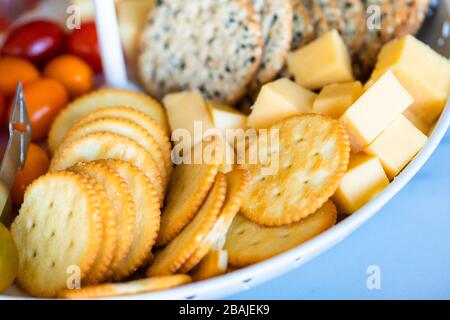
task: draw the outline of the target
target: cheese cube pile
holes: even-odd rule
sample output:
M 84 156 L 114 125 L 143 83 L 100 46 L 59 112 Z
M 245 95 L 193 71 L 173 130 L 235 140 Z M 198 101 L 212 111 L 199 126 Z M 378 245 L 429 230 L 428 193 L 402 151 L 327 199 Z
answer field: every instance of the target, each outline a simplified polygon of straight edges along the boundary
M 319 113 L 339 120 L 348 133 L 352 152 L 348 169 L 333 198 L 340 212 L 350 214 L 358 210 L 387 186 L 408 164 L 427 142 L 427 135 L 432 129 L 447 100 L 450 86 L 450 63 L 423 43 L 409 35 L 389 43 L 382 49 L 375 69 L 370 79 L 364 86 L 358 81 L 354 81 L 348 51 L 337 31 L 330 31 L 318 39 L 288 55 L 288 71 L 295 76 L 295 82 L 284 77 L 262 86 L 248 117 L 228 106 L 210 101 L 205 102 L 199 93 L 193 92 L 168 95 L 164 99 L 171 129 L 186 128 L 192 131 L 194 119 L 203 121 L 204 130 L 211 128 L 225 129 L 268 128 L 277 122 L 290 116 L 308 113 Z M 232 164 L 225 161 L 221 169 L 225 172 L 231 170 Z M 226 150 L 235 152 L 228 141 Z M 317 95 L 314 90 L 321 89 Z

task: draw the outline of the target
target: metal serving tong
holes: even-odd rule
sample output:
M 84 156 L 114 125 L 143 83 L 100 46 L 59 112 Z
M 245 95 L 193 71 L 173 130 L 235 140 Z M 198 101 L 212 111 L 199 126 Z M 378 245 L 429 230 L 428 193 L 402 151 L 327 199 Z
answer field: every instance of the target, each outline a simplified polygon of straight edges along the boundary
M 17 171 L 23 168 L 31 138 L 31 128 L 28 114 L 24 98 L 22 85 L 19 81 L 16 88 L 16 92 L 15 96 L 8 128 L 9 130 L 9 138 L 3 158 L 0 165 L 0 221 L 6 225 L 10 223 L 12 218 L 12 209 L 9 195 L 16 175 Z

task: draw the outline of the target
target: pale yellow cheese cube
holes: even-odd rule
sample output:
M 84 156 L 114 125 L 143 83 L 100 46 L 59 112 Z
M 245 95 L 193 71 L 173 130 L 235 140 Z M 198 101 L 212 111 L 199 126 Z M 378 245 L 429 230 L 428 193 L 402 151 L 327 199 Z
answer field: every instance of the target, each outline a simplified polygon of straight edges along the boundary
M 413 99 L 396 78 L 391 71 L 386 73 L 367 91 L 344 113 L 340 120 L 348 132 L 353 153 L 357 153 L 366 147 L 396 118 L 413 103 Z
M 322 114 L 330 116 L 334 118 L 340 118 L 345 111 L 362 95 L 363 91 L 361 82 L 357 81 L 355 82 L 344 83 L 338 84 L 334 84 L 323 87 L 315 101 L 314 100 L 313 111 L 316 113 Z
M 427 135 L 431 132 L 430 127 L 430 125 L 425 122 L 422 118 L 415 114 L 415 113 L 410 107 L 403 112 L 403 114 L 414 126 L 420 130 L 426 135 Z
M 263 85 L 252 108 L 251 106 L 252 111 L 248 118 L 247 125 L 253 128 L 267 128 L 278 121 L 293 115 L 312 112 L 313 103 L 317 95 L 317 94 L 300 86 L 294 82 L 286 78 L 283 78 Z
M 374 156 L 363 154 L 352 154 L 347 172 L 342 179 L 333 199 L 340 213 L 345 213 L 350 214 L 355 212 L 367 203 L 373 198 L 389 184 L 389 181 L 378 158 Z
M 392 124 L 366 148 L 364 152 L 378 157 L 389 179 L 393 179 L 411 160 L 420 150 L 424 146 L 427 141 L 427 137 L 401 114 Z
M 196 91 L 184 92 L 168 94 L 163 99 L 163 104 L 166 110 L 167 115 L 170 128 L 172 132 L 172 136 L 177 136 L 176 138 L 182 137 L 183 142 L 192 146 L 203 140 L 203 136 L 207 130 L 214 128 L 214 126 L 210 118 L 206 103 L 200 93 Z
M 207 105 L 214 127 L 220 129 L 225 129 L 246 128 L 247 122 L 247 116 L 241 112 L 229 106 L 219 102 L 213 101 L 207 101 Z
M 354 79 L 352 70 L 350 54 L 342 38 L 336 30 L 332 30 L 322 36 L 318 39 L 299 49 L 293 52 L 289 53 L 287 63 L 289 72 L 294 75 L 296 82 L 302 86 L 309 89 L 318 89 L 328 84 L 353 81 Z
M 427 45 L 410 35 L 397 39 L 385 45 L 380 53 L 376 67 L 370 79 L 365 88 L 369 87 L 386 71 L 390 69 L 413 97 L 416 102 L 410 107 L 413 112 L 424 120 L 427 125 L 431 125 L 435 121 L 442 111 L 448 97 L 450 85 L 450 64 L 447 58 L 440 55 Z

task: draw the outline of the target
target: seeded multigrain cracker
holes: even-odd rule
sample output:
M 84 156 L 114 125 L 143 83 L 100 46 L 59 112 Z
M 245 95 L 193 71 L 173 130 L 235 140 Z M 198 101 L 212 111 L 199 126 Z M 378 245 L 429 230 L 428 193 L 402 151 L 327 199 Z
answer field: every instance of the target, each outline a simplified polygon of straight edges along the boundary
M 246 91 L 246 86 L 253 77 L 259 64 L 262 53 L 263 40 L 261 34 L 261 28 L 251 5 L 244 0 L 196 0 L 184 1 L 160 0 L 149 17 L 147 25 L 142 32 L 138 60 L 138 71 L 142 82 L 147 91 L 160 99 L 166 94 L 178 91 L 199 89 L 206 98 L 232 104 L 238 100 Z
M 68 272 L 80 272 L 81 279 L 85 277 L 96 259 L 101 244 L 103 227 L 101 211 L 103 207 L 96 195 L 95 190 L 86 178 L 69 172 L 60 172 L 56 173 L 49 173 L 36 180 L 27 188 L 22 206 L 17 217 L 11 227 L 11 232 L 18 249 L 19 257 L 19 267 L 17 279 L 18 284 L 27 292 L 34 296 L 45 297 L 53 297 L 60 291 L 67 288 Z
M 247 171 L 237 169 L 226 174 L 227 184 L 227 193 L 224 205 L 213 227 L 203 239 L 197 249 L 178 271 L 186 273 L 192 270 L 208 253 L 211 249 L 218 250 L 222 248 L 225 241 L 226 234 L 233 220 L 240 208 L 249 184 L 250 176 Z
M 94 191 L 96 196 L 96 200 L 101 206 L 101 213 L 103 229 L 101 244 L 95 261 L 83 281 L 84 284 L 96 284 L 104 280 L 107 274 L 115 251 L 117 246 L 117 242 L 121 240 L 117 238 L 115 214 L 111 206 L 110 201 L 103 186 L 94 179 L 86 175 L 86 176 Z
M 213 158 L 210 162 L 195 164 L 181 164 L 175 167 L 171 179 L 168 186 L 167 193 L 161 219 L 161 227 L 157 241 L 157 246 L 162 246 L 166 244 L 176 236 L 191 220 L 206 197 L 210 189 L 213 184 L 223 158 L 223 145 L 219 143 L 214 145 Z
M 118 280 L 122 279 L 132 273 L 150 258 L 151 251 L 156 239 L 160 224 L 160 217 L 161 213 L 159 207 L 159 201 L 154 187 L 143 173 L 135 167 L 128 163 L 118 160 L 105 160 L 104 163 L 118 174 L 125 180 L 132 195 L 137 214 L 136 219 L 136 227 L 132 243 L 128 254 L 115 271 L 113 275 L 113 279 Z
M 303 0 L 290 0 L 291 2 L 293 13 L 293 29 L 291 46 L 291 50 L 295 50 L 315 39 L 314 22 L 313 18 L 307 8 L 306 8 Z
M 156 142 L 150 134 L 143 128 L 131 121 L 123 119 L 113 118 L 103 118 L 84 123 L 84 124 L 74 126 L 71 130 L 69 130 L 60 147 L 61 148 L 80 138 L 89 134 L 96 133 L 108 132 L 117 134 L 130 139 L 137 143 L 142 147 L 150 154 L 158 168 L 159 172 L 164 183 L 164 185 L 167 184 L 170 173 L 166 171 L 166 167 L 164 161 L 161 150 Z
M 237 267 L 244 267 L 270 258 L 276 255 L 289 250 L 305 242 L 335 225 L 337 214 L 336 207 L 331 201 L 327 201 L 317 212 L 298 222 L 284 226 L 276 227 L 266 227 L 255 223 L 249 220 L 244 216 L 240 214 L 236 216 L 232 224 L 228 233 L 224 249 L 228 251 L 228 260 L 231 265 Z
M 253 154 L 271 154 L 262 165 L 261 157 L 257 164 L 246 164 L 241 167 L 249 170 L 251 178 L 250 186 L 241 208 L 242 213 L 251 220 L 257 223 L 268 226 L 279 226 L 299 221 L 313 213 L 334 194 L 337 188 L 341 178 L 344 174 L 348 165 L 350 149 L 349 139 L 345 130 L 337 121 L 329 117 L 315 114 L 300 115 L 283 120 L 272 126 L 270 130 L 278 130 L 279 134 L 278 143 L 268 144 L 265 136 L 260 136 L 257 141 L 251 144 L 248 153 Z M 262 171 L 263 165 L 272 168 L 271 172 Z
M 215 277 L 226 273 L 228 266 L 228 255 L 227 251 L 223 250 L 213 250 L 205 256 L 203 260 L 199 264 L 193 271 L 193 279 L 196 281 L 204 280 L 206 279 Z
M 164 130 L 168 133 L 169 129 L 165 112 L 161 105 L 154 99 L 144 94 L 129 90 L 119 89 L 99 89 L 76 99 L 69 104 L 58 114 L 53 123 L 49 132 L 48 141 L 48 146 L 51 153 L 54 153 L 64 138 L 68 130 L 82 117 L 94 111 L 108 107 L 125 106 L 133 108 L 145 113 L 159 123 Z
M 130 189 L 124 179 L 117 173 L 108 167 L 104 163 L 97 161 L 85 163 L 79 163 L 69 170 L 80 174 L 87 175 L 94 179 L 104 187 L 107 196 L 115 215 L 116 226 L 115 230 L 117 243 L 108 272 L 108 275 L 112 274 L 129 252 L 136 228 L 136 217 L 137 213 Z
M 391 0 L 392 8 L 393 6 L 394 18 L 394 30 L 392 38 L 398 37 L 399 33 L 400 35 L 403 28 L 403 26 L 408 17 L 408 7 L 407 2 L 409 2 L 404 0 L 400 1 L 396 0 Z
M 164 194 L 163 186 L 163 182 L 157 166 L 150 154 L 142 147 L 131 139 L 113 133 L 104 132 L 89 134 L 59 149 L 52 159 L 50 165 L 49 171 L 57 171 L 69 168 L 79 162 L 87 162 L 97 160 L 112 159 L 123 160 L 128 162 L 139 168 L 150 180 L 157 191 L 158 197 L 161 202 Z
M 326 33 L 331 30 L 335 29 L 339 31 L 339 24 L 343 17 L 343 13 L 341 9 L 337 0 L 313 0 L 313 8 L 318 20 L 317 25 L 316 33 L 318 37 Z
M 260 86 L 274 79 L 284 66 L 292 39 L 293 19 L 292 6 L 290 0 L 252 0 L 255 10 L 260 15 L 259 19 L 262 27 L 262 31 L 264 42 L 264 47 L 262 57 L 257 72 L 250 85 L 252 91 L 258 90 Z
M 195 251 L 201 243 L 201 239 L 210 231 L 217 219 L 226 197 L 227 182 L 225 177 L 222 173 L 218 173 L 216 177 L 215 182 L 205 201 L 196 214 L 193 220 L 183 229 L 181 233 L 177 236 L 163 249 L 155 255 L 154 261 L 147 271 L 147 277 L 174 274 L 187 260 Z
M 339 24 L 339 31 L 348 47 L 352 55 L 359 51 L 363 44 L 366 30 L 365 11 L 365 7 L 362 0 L 336 0 L 340 9 L 342 13 L 342 18 Z
M 71 290 L 64 290 L 58 294 L 58 298 L 75 299 L 85 299 L 109 297 L 140 294 L 144 293 L 164 290 L 190 283 L 192 280 L 190 276 L 182 274 L 174 274 L 176 275 L 163 276 L 137 280 L 121 283 L 110 283 L 93 286 L 90 286 L 79 289 Z
M 359 73 L 363 76 L 369 74 L 376 62 L 377 56 L 383 45 L 384 41 L 395 27 L 395 21 L 393 9 L 391 2 L 391 0 L 366 0 L 366 23 L 367 29 L 363 45 L 358 55 L 358 63 L 361 70 Z M 377 20 L 376 13 L 379 12 L 381 16 Z
M 254 223 L 241 214 L 237 215 L 232 224 L 228 233 L 224 248 L 229 254 L 228 261 L 232 267 L 244 267 L 262 261 L 289 250 L 309 240 L 330 228 L 336 224 L 337 216 L 337 211 L 335 206 L 332 201 L 328 200 L 324 205 L 313 214 L 298 222 L 283 226 L 277 227 L 267 227 Z
M 136 109 L 120 106 L 122 107 L 112 107 L 100 109 L 90 113 L 78 121 L 73 127 L 80 126 L 88 122 L 104 118 L 115 118 L 122 119 L 134 122 L 148 132 L 156 142 L 160 148 L 169 177 L 173 168 L 171 157 L 171 148 L 172 148 L 168 134 L 160 124 L 151 117 L 144 113 Z
M 407 33 L 414 35 L 418 32 L 424 21 L 428 10 L 430 5 L 430 0 L 413 0 L 413 4 L 412 4 L 409 17 L 407 19 L 406 27 Z

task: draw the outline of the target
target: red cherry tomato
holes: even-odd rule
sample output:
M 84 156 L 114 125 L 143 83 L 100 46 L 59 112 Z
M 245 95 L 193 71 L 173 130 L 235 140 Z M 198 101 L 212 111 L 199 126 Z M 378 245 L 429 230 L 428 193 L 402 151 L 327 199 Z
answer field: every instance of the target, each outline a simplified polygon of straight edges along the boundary
M 98 73 L 102 71 L 102 66 L 100 53 L 97 34 L 96 29 L 95 22 L 88 22 L 82 24 L 80 29 L 76 29 L 68 36 L 66 48 L 67 52 L 77 56 L 84 60 L 93 68 L 94 72 Z
M 53 22 L 44 20 L 35 20 L 21 25 L 14 29 L 9 33 L 1 50 L 1 55 L 16 56 L 25 58 L 39 65 L 43 64 L 60 53 L 63 48 L 65 39 L 65 34 L 62 28 L 57 24 Z

